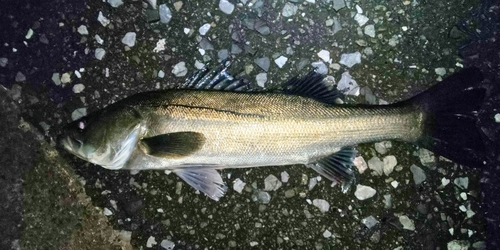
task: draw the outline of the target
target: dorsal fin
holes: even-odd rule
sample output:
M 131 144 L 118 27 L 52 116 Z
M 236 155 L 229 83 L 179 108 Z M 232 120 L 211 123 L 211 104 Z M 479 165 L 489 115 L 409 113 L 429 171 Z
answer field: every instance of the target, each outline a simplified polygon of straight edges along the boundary
M 249 92 L 253 91 L 253 90 L 248 81 L 244 79 L 237 79 L 227 72 L 227 70 L 230 66 L 232 62 L 232 58 L 229 57 L 221 62 L 219 66 L 216 67 L 211 70 L 206 66 L 202 69 L 198 71 L 188 78 L 185 83 L 180 86 L 180 88 L 185 89 L 192 89 L 213 90 L 228 91 L 245 92 Z
M 330 90 L 325 84 L 324 81 L 325 76 L 316 72 L 317 71 L 313 70 L 306 75 L 300 78 L 296 77 L 292 78 L 284 84 L 283 89 L 284 93 L 292 95 L 296 95 L 311 98 L 324 103 L 331 104 L 337 104 L 336 100 L 340 97 L 341 99 L 345 96 L 335 88 Z

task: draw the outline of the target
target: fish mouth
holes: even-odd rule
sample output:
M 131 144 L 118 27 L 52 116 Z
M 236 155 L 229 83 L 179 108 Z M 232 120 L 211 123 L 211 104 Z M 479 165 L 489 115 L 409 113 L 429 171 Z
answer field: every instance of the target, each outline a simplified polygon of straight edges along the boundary
M 64 149 L 80 158 L 84 160 L 90 161 L 91 156 L 95 153 L 96 150 L 92 147 L 84 145 L 83 141 L 78 140 L 73 138 L 69 136 L 67 136 L 61 139 L 60 140 L 60 145 L 62 145 Z

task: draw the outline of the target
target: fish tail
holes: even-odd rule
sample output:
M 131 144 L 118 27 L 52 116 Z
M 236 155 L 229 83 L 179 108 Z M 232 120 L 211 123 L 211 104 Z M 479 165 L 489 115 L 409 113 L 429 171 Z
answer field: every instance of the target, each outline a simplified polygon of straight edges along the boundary
M 489 99 L 489 92 L 494 86 L 491 82 L 483 82 L 483 76 L 478 68 L 468 68 L 452 75 L 426 91 L 408 101 L 423 113 L 423 132 L 416 142 L 417 144 L 451 160 L 459 164 L 476 167 L 487 164 L 491 152 L 488 148 L 489 137 L 482 130 L 486 123 L 495 126 L 492 112 L 484 109 Z M 498 147 L 499 143 L 494 143 Z

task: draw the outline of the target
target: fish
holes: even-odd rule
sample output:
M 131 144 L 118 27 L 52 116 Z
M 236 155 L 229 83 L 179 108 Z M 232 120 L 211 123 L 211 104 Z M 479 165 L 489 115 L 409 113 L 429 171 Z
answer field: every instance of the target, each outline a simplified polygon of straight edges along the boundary
M 428 149 L 457 163 L 470 166 L 483 166 L 488 160 L 486 144 L 481 140 L 484 136 L 477 124 L 481 109 L 488 95 L 488 89 L 482 82 L 484 77 L 478 68 L 469 68 L 453 74 L 429 89 L 409 99 L 388 105 L 338 104 L 343 97 L 342 93 L 325 85 L 324 76 L 314 70 L 302 77 L 295 77 L 286 82 L 279 91 L 270 91 L 256 88 L 242 78 L 236 78 L 227 72 L 232 61 L 226 60 L 212 70 L 205 68 L 187 79 L 185 83 L 175 88 L 135 94 L 70 123 L 64 127 L 59 142 L 65 150 L 84 160 L 110 170 L 170 170 L 194 188 L 217 202 L 223 196 L 227 188 L 218 170 L 229 168 L 245 168 L 302 164 L 312 169 L 329 180 L 340 184 L 345 193 L 356 179 L 353 161 L 357 153 L 355 145 L 386 140 L 396 140 L 415 144 Z

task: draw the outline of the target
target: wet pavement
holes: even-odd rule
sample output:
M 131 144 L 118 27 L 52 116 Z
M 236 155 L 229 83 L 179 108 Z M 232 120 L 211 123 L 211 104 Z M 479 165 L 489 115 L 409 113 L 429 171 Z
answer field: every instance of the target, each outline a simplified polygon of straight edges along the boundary
M 0 139 L 0 203 L 1 249 L 113 249 L 117 248 L 196 249 L 468 249 L 494 248 L 498 241 L 499 200 L 496 184 L 500 177 L 497 165 L 476 169 L 460 166 L 413 145 L 397 142 L 370 143 L 356 147 L 369 169 L 358 170 L 357 185 L 344 195 L 339 188 L 304 166 L 295 166 L 223 170 L 222 175 L 230 190 L 218 203 L 198 193 L 176 176 L 159 171 L 130 172 L 107 170 L 80 160 L 56 148 L 54 141 L 62 126 L 74 119 L 135 93 L 172 87 L 204 65 L 213 65 L 230 55 L 235 59 L 230 72 L 266 89 L 275 89 L 288 78 L 306 73 L 314 67 L 327 72 L 338 83 L 347 71 L 357 96 L 348 96 L 347 102 L 379 104 L 407 99 L 464 66 L 480 66 L 488 80 L 499 79 L 498 32 L 498 7 L 491 1 L 430 2 L 426 1 L 217 1 L 213 2 L 161 1 L 153 9 L 150 2 L 127 1 L 115 7 L 120 1 L 3 1 L 1 13 L 0 82 L 7 89 L 0 89 L 2 135 Z

